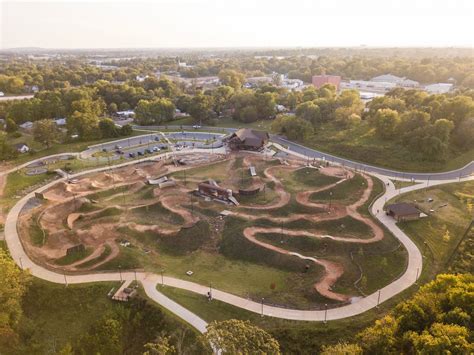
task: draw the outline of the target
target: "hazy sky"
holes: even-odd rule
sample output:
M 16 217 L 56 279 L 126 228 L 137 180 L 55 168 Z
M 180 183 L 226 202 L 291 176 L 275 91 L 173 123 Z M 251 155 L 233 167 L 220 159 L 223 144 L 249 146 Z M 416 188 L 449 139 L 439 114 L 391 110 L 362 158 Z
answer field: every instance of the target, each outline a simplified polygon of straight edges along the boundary
M 70 48 L 181 47 L 282 46 L 360 46 L 474 46 L 474 0 L 176 0 L 134 1 L 42 1 L 0 0 L 0 48 L 25 47 Z

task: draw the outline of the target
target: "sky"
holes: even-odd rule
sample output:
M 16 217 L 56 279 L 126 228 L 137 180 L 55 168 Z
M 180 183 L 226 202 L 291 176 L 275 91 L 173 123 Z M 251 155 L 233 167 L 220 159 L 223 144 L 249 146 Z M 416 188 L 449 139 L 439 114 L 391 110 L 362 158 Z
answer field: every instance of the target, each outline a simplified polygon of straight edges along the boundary
M 451 46 L 474 47 L 474 0 L 173 0 L 111 1 L 107 0 L 91 1 L 0 0 L 0 48 L 34 47 L 51 48 L 179 48 L 214 47 L 335 47 L 358 46 L 440 47 Z

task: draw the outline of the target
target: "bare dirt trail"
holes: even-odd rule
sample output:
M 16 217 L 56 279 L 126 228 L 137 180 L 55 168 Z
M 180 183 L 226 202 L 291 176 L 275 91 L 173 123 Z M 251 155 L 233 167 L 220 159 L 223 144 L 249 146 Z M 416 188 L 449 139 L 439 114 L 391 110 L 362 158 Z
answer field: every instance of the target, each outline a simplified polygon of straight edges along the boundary
M 355 173 L 346 171 L 343 178 L 335 183 L 313 190 L 301 192 L 297 193 L 296 199 L 298 203 L 307 207 L 326 210 L 328 214 L 296 214 L 286 217 L 276 217 L 269 215 L 253 215 L 241 212 L 233 212 L 234 215 L 248 219 L 255 220 L 264 218 L 277 223 L 285 223 L 301 219 L 306 219 L 315 222 L 329 220 L 336 220 L 346 216 L 350 216 L 366 224 L 371 230 L 373 234 L 371 238 L 361 239 L 354 237 L 341 237 L 317 234 L 306 230 L 299 230 L 280 228 L 258 227 L 246 227 L 243 232 L 245 238 L 252 242 L 265 248 L 282 254 L 295 256 L 301 259 L 308 260 L 324 267 L 325 272 L 323 277 L 314 284 L 314 288 L 322 295 L 328 298 L 344 302 L 350 300 L 351 296 L 333 292 L 331 288 L 343 274 L 344 270 L 341 264 L 328 260 L 301 255 L 262 241 L 258 240 L 256 235 L 261 234 L 281 234 L 293 237 L 299 237 L 303 236 L 321 239 L 326 238 L 344 243 L 367 244 L 381 240 L 383 237 L 383 230 L 374 222 L 370 219 L 361 215 L 357 209 L 366 203 L 373 189 L 373 182 L 371 178 L 366 175 L 362 174 L 367 182 L 367 186 L 364 190 L 361 197 L 354 203 L 347 207 L 342 205 L 332 204 L 330 209 L 328 204 L 310 202 L 309 197 L 314 193 L 333 188 L 343 181 L 353 177 Z M 330 176 L 341 177 L 341 168 L 321 169 L 321 172 Z M 283 186 L 279 180 L 271 172 L 270 168 L 265 170 L 265 175 L 273 181 L 284 190 Z M 284 200 L 281 197 L 277 205 L 286 205 L 289 200 L 282 204 Z M 283 168 L 294 169 L 294 167 L 285 167 Z M 280 191 L 280 197 L 283 195 Z M 275 208 L 272 204 L 271 208 Z

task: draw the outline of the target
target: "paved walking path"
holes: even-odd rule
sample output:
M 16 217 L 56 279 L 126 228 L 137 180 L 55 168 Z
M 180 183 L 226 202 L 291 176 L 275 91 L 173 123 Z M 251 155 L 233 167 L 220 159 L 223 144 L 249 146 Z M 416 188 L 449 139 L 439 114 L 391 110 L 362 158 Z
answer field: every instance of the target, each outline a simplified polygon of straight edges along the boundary
M 415 283 L 422 270 L 422 255 L 416 246 L 407 235 L 397 227 L 393 219 L 385 215 L 383 208 L 385 202 L 400 193 L 421 189 L 430 186 L 458 182 L 458 178 L 451 179 L 430 181 L 397 190 L 386 175 L 372 174 L 384 182 L 387 187 L 386 192 L 374 202 L 371 208 L 371 212 L 381 223 L 385 225 L 404 246 L 408 253 L 408 267 L 401 277 L 377 292 L 362 298 L 351 304 L 325 311 L 311 311 L 283 308 L 265 305 L 223 291 L 212 289 L 213 298 L 256 313 L 262 312 L 266 315 L 286 319 L 313 321 L 334 320 L 358 315 L 395 296 Z M 20 212 L 29 199 L 33 197 L 36 192 L 42 192 L 63 179 L 59 179 L 35 190 L 20 199 L 10 211 L 5 221 L 5 239 L 13 259 L 22 269 L 29 269 L 32 275 L 51 282 L 71 284 L 106 281 L 130 280 L 135 278 L 142 282 L 146 294 L 152 299 L 189 323 L 201 332 L 205 332 L 206 322 L 159 292 L 155 287 L 163 280 L 163 284 L 194 292 L 205 296 L 210 288 L 191 282 L 167 276 L 162 278 L 158 275 L 150 273 L 115 272 L 95 273 L 80 275 L 64 275 L 47 269 L 34 263 L 25 252 L 20 240 L 17 230 L 17 221 Z M 71 178 L 111 169 L 108 167 L 102 167 L 72 175 Z M 114 167 L 120 167 L 143 161 L 154 160 L 156 157 L 122 163 Z M 207 149 L 195 149 L 174 153 L 183 154 L 191 152 L 201 152 L 209 154 Z M 459 181 L 474 180 L 474 176 L 459 179 Z

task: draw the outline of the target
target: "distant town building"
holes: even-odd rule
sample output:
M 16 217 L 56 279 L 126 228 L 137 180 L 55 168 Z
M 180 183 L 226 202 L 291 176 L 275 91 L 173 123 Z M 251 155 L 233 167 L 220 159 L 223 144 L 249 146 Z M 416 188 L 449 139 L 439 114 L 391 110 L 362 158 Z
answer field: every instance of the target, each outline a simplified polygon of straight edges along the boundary
M 135 113 L 133 110 L 126 110 L 124 111 L 117 111 L 115 114 L 115 116 L 122 118 L 130 118 L 134 117 Z
M 136 81 L 141 82 L 145 81 L 146 78 L 148 78 L 148 75 L 137 75 L 136 77 Z
M 26 130 L 31 130 L 33 127 L 33 122 L 29 121 L 28 121 L 24 122 L 25 123 L 19 125 L 20 128 Z
M 55 124 L 58 126 L 65 126 L 67 122 L 67 119 L 65 118 L 58 118 L 54 119 Z
M 259 150 L 263 148 L 267 144 L 269 139 L 269 135 L 267 132 L 255 130 L 247 128 L 242 128 L 235 132 L 226 139 L 230 148 L 234 150 Z
M 391 216 L 395 219 L 400 222 L 401 221 L 416 220 L 420 218 L 420 212 L 413 204 L 405 203 L 397 203 L 386 206 L 386 213 Z
M 312 78 L 312 83 L 316 88 L 320 88 L 326 84 L 331 84 L 335 86 L 338 91 L 340 86 L 341 80 L 341 76 L 333 75 L 314 75 Z
M 424 87 L 425 91 L 426 91 L 431 94 L 442 94 L 450 92 L 453 88 L 454 85 L 451 83 L 438 83 L 434 84 L 428 85 Z
M 17 152 L 21 153 L 25 153 L 29 152 L 30 149 L 26 143 L 17 143 L 19 144 L 15 144 L 15 146 L 14 146 Z

